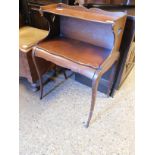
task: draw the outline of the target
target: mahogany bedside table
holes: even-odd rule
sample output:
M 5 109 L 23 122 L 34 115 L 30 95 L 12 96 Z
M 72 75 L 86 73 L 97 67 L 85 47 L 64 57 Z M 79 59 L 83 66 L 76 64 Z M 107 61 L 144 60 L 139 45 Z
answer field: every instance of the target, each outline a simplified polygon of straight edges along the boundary
M 36 45 L 33 50 L 33 58 L 40 81 L 41 90 L 41 94 L 40 98 L 44 97 L 43 96 L 43 89 L 42 80 L 40 72 L 40 67 L 36 61 L 36 57 L 40 57 L 57 65 L 62 67 L 67 68 L 75 72 L 83 75 L 88 78 L 92 79 L 92 97 L 89 115 L 86 125 L 88 128 L 94 109 L 95 103 L 97 90 L 99 82 L 102 76 L 112 65 L 118 61 L 119 57 L 119 49 L 126 20 L 126 14 L 120 12 L 114 13 L 92 8 L 93 9 L 87 9 L 83 7 L 75 6 L 69 6 L 62 3 L 57 4 L 49 5 L 41 7 L 40 11 L 43 16 L 47 19 L 49 23 L 50 29 L 48 36 L 43 40 Z M 110 83 L 111 87 L 114 83 Z

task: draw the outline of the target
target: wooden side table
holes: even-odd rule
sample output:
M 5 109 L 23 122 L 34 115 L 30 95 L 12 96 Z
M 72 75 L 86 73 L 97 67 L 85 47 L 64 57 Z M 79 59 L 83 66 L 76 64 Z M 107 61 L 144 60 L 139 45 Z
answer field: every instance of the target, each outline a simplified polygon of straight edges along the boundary
M 43 96 L 43 89 L 42 80 L 40 72 L 40 67 L 36 59 L 38 57 L 42 58 L 55 64 L 62 67 L 67 68 L 73 71 L 83 75 L 88 78 L 92 79 L 92 98 L 91 103 L 90 110 L 87 122 L 85 126 L 88 127 L 94 110 L 95 103 L 97 90 L 99 82 L 102 76 L 113 64 L 117 63 L 119 56 L 119 50 L 123 32 L 126 19 L 126 14 L 121 12 L 115 13 L 105 11 L 98 9 L 87 9 L 83 7 L 75 6 L 69 6 L 62 3 L 57 4 L 49 5 L 41 7 L 40 11 L 43 16 L 47 19 L 50 25 L 50 31 L 48 36 L 42 41 L 38 43 L 35 47 L 33 51 L 33 58 L 40 81 L 41 92 L 40 97 L 41 99 Z M 110 89 L 113 84 L 114 83 L 110 83 Z M 115 73 L 115 70 L 112 71 Z

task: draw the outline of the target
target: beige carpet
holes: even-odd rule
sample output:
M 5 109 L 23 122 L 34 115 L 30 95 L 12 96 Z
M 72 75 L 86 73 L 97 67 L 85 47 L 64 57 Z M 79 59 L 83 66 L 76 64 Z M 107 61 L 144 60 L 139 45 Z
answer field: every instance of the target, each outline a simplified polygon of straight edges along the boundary
M 49 83 L 45 88 L 46 93 L 61 82 L 61 84 L 57 87 L 49 94 L 40 101 L 39 98 L 39 92 L 35 93 L 30 90 L 26 82 L 22 80 L 20 82 L 20 91 L 19 95 L 20 99 L 20 118 L 19 122 L 20 127 L 19 131 L 20 143 L 20 155 L 134 155 L 134 69 L 132 71 L 120 89 L 115 95 L 114 98 L 106 98 L 102 93 L 98 92 L 96 105 L 90 127 L 87 129 L 83 127 L 83 122 L 87 120 L 90 105 L 91 93 L 91 89 L 88 87 L 73 80 L 73 77 L 62 83 L 64 76 L 59 76 L 58 80 Z

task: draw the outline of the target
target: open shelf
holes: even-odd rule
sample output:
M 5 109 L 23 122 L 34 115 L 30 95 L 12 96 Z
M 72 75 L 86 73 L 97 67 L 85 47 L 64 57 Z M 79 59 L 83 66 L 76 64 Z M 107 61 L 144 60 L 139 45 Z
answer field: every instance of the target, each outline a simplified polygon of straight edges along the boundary
M 100 67 L 100 66 L 110 54 L 111 50 L 103 48 L 83 42 L 77 40 L 71 39 L 64 37 L 57 37 L 49 40 L 45 40 L 37 45 L 37 47 L 42 49 L 48 52 L 49 53 L 62 57 L 63 57 L 76 63 L 91 67 L 96 69 Z
M 60 4 L 54 4 L 45 6 L 41 6 L 41 11 L 49 13 L 53 13 L 54 14 L 63 16 L 76 18 L 84 20 L 97 22 L 104 23 L 113 23 L 120 18 L 124 16 L 125 16 L 125 14 L 121 12 L 114 12 L 116 13 L 101 10 L 95 9 L 88 9 L 84 7 L 70 6 L 66 5 L 62 3 L 58 3 Z

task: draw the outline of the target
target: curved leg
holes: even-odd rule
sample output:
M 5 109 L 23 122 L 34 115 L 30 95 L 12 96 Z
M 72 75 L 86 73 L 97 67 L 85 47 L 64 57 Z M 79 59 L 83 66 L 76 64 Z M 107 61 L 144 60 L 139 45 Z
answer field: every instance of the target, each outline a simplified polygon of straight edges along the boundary
M 41 74 L 39 70 L 39 68 L 36 60 L 35 53 L 36 50 L 34 49 L 32 52 L 32 56 L 35 67 L 39 78 L 40 88 L 40 99 L 44 98 L 43 97 L 43 84 Z
M 98 90 L 98 86 L 100 79 L 98 74 L 96 78 L 93 78 L 92 83 L 92 94 L 91 105 L 89 115 L 87 122 L 85 126 L 87 129 L 89 126 L 89 124 L 93 114 L 95 104 L 97 91 Z
M 97 73 L 95 74 L 93 79 L 92 82 L 92 94 L 91 105 L 89 115 L 87 122 L 85 126 L 87 129 L 89 126 L 89 124 L 93 114 L 95 104 L 97 91 L 98 89 L 99 82 L 102 76 L 105 72 L 104 68 L 103 70 L 99 72 L 95 72 Z M 115 73 L 115 67 L 112 72 Z

